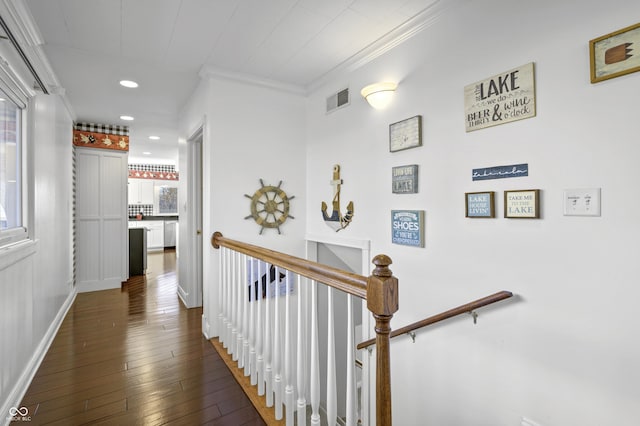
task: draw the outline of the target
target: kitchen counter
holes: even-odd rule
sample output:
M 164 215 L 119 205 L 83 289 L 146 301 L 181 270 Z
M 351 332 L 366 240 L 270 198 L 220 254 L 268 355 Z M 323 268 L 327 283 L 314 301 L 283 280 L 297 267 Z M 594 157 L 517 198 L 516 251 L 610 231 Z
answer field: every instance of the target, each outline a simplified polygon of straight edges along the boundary
M 165 220 L 178 221 L 180 217 L 176 216 L 143 216 L 143 219 L 141 220 L 136 219 L 136 216 L 129 216 L 129 221 L 161 221 Z

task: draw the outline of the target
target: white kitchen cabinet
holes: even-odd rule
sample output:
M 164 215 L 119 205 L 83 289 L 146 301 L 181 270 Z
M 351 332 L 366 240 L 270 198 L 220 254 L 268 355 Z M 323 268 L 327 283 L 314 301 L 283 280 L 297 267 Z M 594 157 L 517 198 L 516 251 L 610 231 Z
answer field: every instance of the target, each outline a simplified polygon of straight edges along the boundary
M 154 201 L 154 181 L 149 179 L 128 179 L 128 204 L 139 204 L 152 205 Z
M 148 229 L 147 238 L 147 248 L 149 251 L 156 250 L 164 250 L 164 221 L 156 221 L 146 220 L 142 222 L 139 222 L 139 226 L 143 226 Z

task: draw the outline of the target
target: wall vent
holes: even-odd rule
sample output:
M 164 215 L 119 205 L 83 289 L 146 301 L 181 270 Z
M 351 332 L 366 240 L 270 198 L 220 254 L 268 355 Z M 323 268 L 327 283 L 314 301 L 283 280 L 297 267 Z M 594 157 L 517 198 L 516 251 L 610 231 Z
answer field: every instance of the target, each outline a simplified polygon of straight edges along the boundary
M 328 113 L 340 108 L 350 105 L 349 90 L 350 89 L 346 88 L 328 97 L 326 101 L 326 112 Z

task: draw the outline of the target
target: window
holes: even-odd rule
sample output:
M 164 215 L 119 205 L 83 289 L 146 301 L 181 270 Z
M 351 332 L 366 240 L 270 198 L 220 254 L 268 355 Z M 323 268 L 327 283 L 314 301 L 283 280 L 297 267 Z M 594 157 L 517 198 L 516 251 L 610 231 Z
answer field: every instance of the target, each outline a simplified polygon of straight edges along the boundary
M 22 109 L 0 88 L 0 246 L 26 238 L 26 232 L 23 221 L 22 144 L 22 125 L 21 121 Z

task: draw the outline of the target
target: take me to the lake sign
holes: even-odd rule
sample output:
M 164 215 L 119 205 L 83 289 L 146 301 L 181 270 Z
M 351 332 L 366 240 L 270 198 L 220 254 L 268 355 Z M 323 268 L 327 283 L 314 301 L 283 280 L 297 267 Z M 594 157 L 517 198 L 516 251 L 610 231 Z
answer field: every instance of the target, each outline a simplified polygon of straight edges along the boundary
M 514 121 L 533 117 L 536 115 L 534 66 L 533 62 L 466 86 L 464 90 L 466 131 L 468 132 Z
M 531 190 L 504 191 L 504 218 L 540 218 L 540 190 L 536 189 Z

